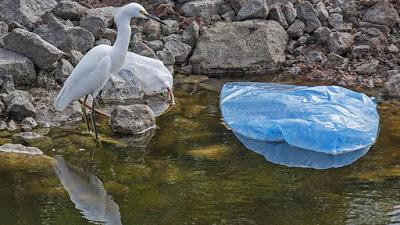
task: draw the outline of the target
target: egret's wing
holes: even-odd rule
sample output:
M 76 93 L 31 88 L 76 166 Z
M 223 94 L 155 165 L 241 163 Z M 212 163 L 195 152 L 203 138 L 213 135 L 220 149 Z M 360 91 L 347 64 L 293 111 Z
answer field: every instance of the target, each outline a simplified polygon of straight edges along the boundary
M 54 105 L 57 110 L 61 110 L 65 109 L 70 102 L 77 100 L 89 94 L 97 95 L 99 90 L 104 86 L 108 79 L 111 71 L 111 59 L 109 55 L 105 54 L 101 57 L 95 54 L 90 54 L 94 57 L 86 57 L 81 61 L 68 78 L 65 82 L 63 87 L 56 99 Z

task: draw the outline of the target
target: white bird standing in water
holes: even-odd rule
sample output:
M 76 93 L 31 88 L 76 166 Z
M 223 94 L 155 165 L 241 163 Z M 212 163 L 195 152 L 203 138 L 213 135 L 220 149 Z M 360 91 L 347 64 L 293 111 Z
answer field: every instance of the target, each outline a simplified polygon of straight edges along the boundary
M 86 119 L 86 111 L 85 106 L 88 95 L 92 96 L 93 100 L 92 104 L 91 119 L 96 139 L 98 139 L 98 133 L 95 120 L 95 99 L 109 79 L 111 75 L 117 73 L 123 65 L 128 49 L 131 36 L 131 29 L 130 24 L 131 18 L 135 17 L 145 19 L 151 19 L 165 25 L 160 19 L 146 12 L 146 11 L 142 5 L 135 3 L 130 3 L 120 8 L 114 16 L 114 20 L 118 29 L 118 33 L 116 41 L 113 46 L 103 45 L 96 46 L 87 53 L 78 64 L 65 82 L 62 89 L 56 98 L 54 104 L 55 108 L 60 111 L 65 109 L 71 102 L 85 97 L 82 106 L 85 119 Z M 149 60 L 146 66 L 158 68 L 164 65 L 159 63 L 153 63 Z M 173 105 L 174 103 L 174 97 L 171 89 L 167 88 Z M 90 127 L 87 120 L 86 121 L 89 129 Z

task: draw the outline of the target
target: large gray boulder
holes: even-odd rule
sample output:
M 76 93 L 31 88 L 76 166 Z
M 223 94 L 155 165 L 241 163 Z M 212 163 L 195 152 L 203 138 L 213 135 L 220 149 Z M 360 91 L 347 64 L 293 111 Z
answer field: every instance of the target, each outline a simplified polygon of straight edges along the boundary
M 312 32 L 322 25 L 320 21 L 319 20 L 319 16 L 318 12 L 314 9 L 313 5 L 308 1 L 302 1 L 304 2 L 300 2 L 297 7 L 297 15 L 299 19 L 303 21 L 306 25 L 306 32 L 310 33 L 311 32 Z
M 363 20 L 368 22 L 375 23 L 388 26 L 393 27 L 398 23 L 400 19 L 399 15 L 393 5 L 384 0 L 380 1 L 368 10 L 365 14 L 363 18 Z
M 88 9 L 85 7 L 76 2 L 69 0 L 61 0 L 54 9 L 54 13 L 58 16 L 66 20 L 80 20 L 81 17 L 87 13 Z
M 9 93 L 5 99 L 5 101 L 7 108 L 7 115 L 11 118 L 16 120 L 21 121 L 27 117 L 34 117 L 38 113 L 37 112 L 30 100 L 33 97 L 27 92 L 19 90 L 16 90 L 10 93 Z
M 125 106 L 118 106 L 112 111 L 111 116 L 111 126 L 113 131 L 117 133 L 128 134 L 138 134 L 143 133 L 147 131 L 156 127 L 155 115 L 151 108 L 146 105 L 138 104 L 133 105 Z
M 44 25 L 39 26 L 34 32 L 47 41 L 55 46 L 65 52 L 69 52 L 72 50 L 76 50 L 81 52 L 85 52 L 92 48 L 95 40 L 94 36 L 87 30 L 83 28 L 79 27 L 69 26 L 61 22 L 55 21 Z
M 96 39 L 98 39 L 102 37 L 106 31 L 108 27 L 112 25 L 113 21 L 113 16 L 116 11 L 116 7 L 104 7 L 102 8 L 90 9 L 85 16 L 81 18 L 80 22 L 80 26 L 91 32 Z
M 213 75 L 235 74 L 264 73 L 268 71 L 277 69 L 280 63 L 285 62 L 285 51 L 288 40 L 288 35 L 281 25 L 277 21 L 263 20 L 249 20 L 241 22 L 223 23 L 224 22 L 217 23 L 214 27 L 210 28 L 200 37 L 190 62 L 193 67 L 194 72 L 198 74 Z
M 30 59 L 26 57 L 10 51 L 0 48 L 0 74 L 5 75 L 11 75 L 15 81 L 17 85 L 29 85 L 33 84 L 36 78 L 36 74 L 35 70 L 34 65 Z
M 268 16 L 269 10 L 266 0 L 247 0 L 243 5 L 239 11 L 237 15 L 238 20 L 261 19 L 265 19 Z
M 206 22 L 207 23 L 209 23 L 212 15 L 218 14 L 219 11 L 222 5 L 224 5 L 225 0 L 201 0 L 197 1 L 191 1 L 186 3 L 182 6 L 181 10 L 184 16 L 191 17 L 199 17 L 203 18 Z
M 0 3 L 0 14 L 6 21 L 10 22 L 14 21 L 20 24 L 29 29 L 33 29 L 38 20 L 46 13 L 52 11 L 57 4 L 56 0 L 2 0 Z
M 41 38 L 40 36 L 34 33 L 19 28 L 15 29 L 4 37 L 4 46 L 8 49 L 12 51 L 16 52 L 29 58 L 33 61 L 35 65 L 42 69 L 48 69 L 57 61 L 62 57 L 64 53 L 54 46 Z

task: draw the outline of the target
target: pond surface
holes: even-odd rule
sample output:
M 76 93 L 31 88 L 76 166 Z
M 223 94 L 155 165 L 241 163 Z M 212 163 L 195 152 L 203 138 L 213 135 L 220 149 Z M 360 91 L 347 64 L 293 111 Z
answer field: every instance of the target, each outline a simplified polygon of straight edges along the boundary
M 379 139 L 366 156 L 349 166 L 337 169 L 321 170 L 290 168 L 270 163 L 264 157 L 246 149 L 221 122 L 218 104 L 219 98 L 214 81 L 198 85 L 180 84 L 175 91 L 177 107 L 157 119 L 159 129 L 145 137 L 125 138 L 112 136 L 107 121 L 102 121 L 100 129 L 105 141 L 98 145 L 85 132 L 85 124 L 72 129 L 54 129 L 47 136 L 52 138 L 28 144 L 40 147 L 46 154 L 57 159 L 55 169 L 40 161 L 29 166 L 11 162 L 6 165 L 0 165 L 0 224 L 38 225 L 43 224 L 67 225 L 80 224 L 122 224 L 126 225 L 181 224 L 282 224 L 292 225 L 327 224 L 400 224 L 400 103 L 393 100 L 382 103 L 379 107 L 382 125 Z M 2 134 L 1 143 L 8 142 L 11 138 L 6 134 Z

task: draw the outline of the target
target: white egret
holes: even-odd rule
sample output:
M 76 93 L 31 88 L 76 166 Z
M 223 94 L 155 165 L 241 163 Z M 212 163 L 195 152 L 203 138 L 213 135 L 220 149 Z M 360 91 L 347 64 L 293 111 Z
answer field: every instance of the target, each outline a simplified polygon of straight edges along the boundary
M 135 3 L 130 3 L 118 9 L 118 10 L 114 17 L 114 20 L 117 26 L 118 32 L 117 38 L 113 46 L 103 45 L 97 46 L 89 51 L 81 60 L 65 82 L 63 87 L 55 100 L 54 105 L 56 109 L 60 111 L 65 109 L 72 101 L 78 100 L 84 97 L 84 101 L 82 105 L 85 121 L 86 119 L 86 111 L 85 106 L 88 95 L 91 95 L 93 99 L 92 103 L 91 118 L 92 124 L 95 134 L 96 139 L 98 139 L 98 133 L 95 120 L 95 99 L 96 97 L 112 75 L 119 71 L 124 62 L 128 50 L 131 33 L 130 21 L 133 17 L 145 19 L 151 19 L 165 25 L 160 19 L 146 12 L 146 11 L 142 5 Z M 164 67 L 163 63 L 151 63 L 155 61 L 149 61 L 147 66 L 152 67 Z M 174 103 L 172 91 L 169 87 L 168 90 L 173 105 Z M 89 129 L 90 127 L 87 120 L 86 122 Z

